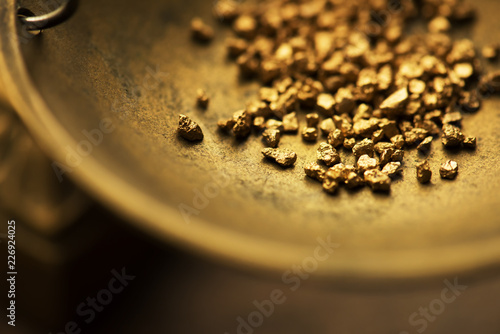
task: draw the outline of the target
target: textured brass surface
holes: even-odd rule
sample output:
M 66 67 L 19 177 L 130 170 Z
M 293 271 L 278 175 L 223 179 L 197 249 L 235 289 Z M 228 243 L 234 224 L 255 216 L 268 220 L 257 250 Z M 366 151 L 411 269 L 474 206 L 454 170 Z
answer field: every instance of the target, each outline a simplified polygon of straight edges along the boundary
M 223 41 L 228 32 L 211 18 L 211 1 L 184 0 L 179 1 L 86 0 L 71 20 L 22 44 L 22 54 L 16 41 L 2 33 L 0 63 L 1 76 L 7 97 L 51 157 L 61 162 L 66 161 L 66 146 L 75 147 L 86 138 L 81 131 L 97 129 L 103 119 L 110 119 L 114 128 L 69 175 L 105 203 L 139 227 L 161 239 L 240 264 L 275 270 L 284 270 L 312 255 L 320 237 L 341 245 L 334 255 L 318 267 L 317 274 L 349 282 L 408 279 L 455 273 L 472 273 L 497 267 L 500 263 L 500 203 L 499 199 L 500 99 L 490 98 L 479 113 L 464 116 L 464 132 L 478 137 L 478 149 L 473 152 L 444 151 L 436 141 L 428 158 L 433 172 L 431 185 L 419 185 L 415 175 L 415 164 L 424 158 L 415 150 L 405 156 L 403 178 L 394 183 L 390 195 L 374 194 L 367 188 L 357 192 L 340 191 L 337 196 L 329 196 L 320 191 L 318 184 L 306 178 L 302 167 L 315 159 L 316 145 L 305 145 L 299 136 L 282 136 L 281 147 L 296 151 L 299 156 L 294 168 L 284 170 L 262 158 L 263 143 L 256 138 L 240 143 L 217 132 L 217 120 L 228 117 L 256 95 L 257 84 L 238 80 L 236 66 L 225 58 Z M 496 41 L 500 32 L 500 22 L 496 18 L 500 3 L 495 0 L 476 1 L 481 19 L 458 32 L 474 39 L 479 47 Z M 179 204 L 193 206 L 196 190 L 202 191 L 212 182 L 217 170 L 231 179 L 187 224 L 179 210 Z M 203 47 L 190 40 L 189 23 L 192 16 L 200 16 L 216 28 L 216 37 L 212 44 Z M 179 113 L 187 114 L 203 128 L 204 142 L 193 144 L 177 139 L 176 131 Z M 439 165 L 450 158 L 460 165 L 459 177 L 452 182 L 439 179 Z M 1 32 L 15 30 L 13 0 L 0 7 Z M 208 111 L 196 109 L 196 91 L 203 87 L 211 98 Z

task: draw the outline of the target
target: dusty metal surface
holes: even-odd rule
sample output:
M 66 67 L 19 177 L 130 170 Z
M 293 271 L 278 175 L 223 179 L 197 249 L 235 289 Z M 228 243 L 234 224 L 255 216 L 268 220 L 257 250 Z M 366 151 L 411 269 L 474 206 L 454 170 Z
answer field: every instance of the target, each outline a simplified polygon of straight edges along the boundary
M 341 191 L 337 197 L 322 193 L 319 185 L 304 176 L 303 165 L 315 159 L 315 145 L 304 144 L 299 136 L 284 136 L 282 146 L 296 151 L 299 158 L 294 168 L 285 170 L 263 160 L 261 156 L 262 142 L 255 137 L 240 143 L 217 132 L 216 120 L 230 115 L 256 95 L 257 84 L 239 81 L 236 66 L 226 59 L 223 45 L 226 29 L 211 19 L 211 2 L 194 0 L 153 1 L 111 0 L 105 1 L 89 0 L 81 3 L 75 17 L 62 26 L 29 40 L 22 39 L 22 56 L 15 40 L 2 35 L 0 64 L 3 80 L 10 102 L 54 159 L 68 165 L 67 154 L 87 139 L 82 131 L 99 130 L 103 119 L 113 126 L 97 144 L 92 144 L 89 155 L 80 157 L 67 174 L 134 224 L 162 239 L 241 264 L 276 270 L 284 270 L 312 255 L 318 244 L 317 238 L 329 239 L 340 246 L 330 258 L 319 265 L 317 274 L 343 281 L 409 279 L 452 273 L 469 273 L 498 267 L 500 263 L 500 202 L 499 197 L 500 99 L 489 99 L 479 113 L 464 116 L 464 132 L 478 137 L 478 149 L 474 152 L 446 152 L 435 142 L 429 158 L 434 174 L 431 185 L 418 185 L 414 170 L 415 162 L 421 159 L 415 149 L 404 158 L 404 178 L 395 182 L 390 195 L 373 194 L 368 188 L 355 192 Z M 479 21 L 462 30 L 480 45 L 498 40 L 500 23 L 496 18 L 500 3 L 494 0 L 477 1 L 480 15 Z M 216 39 L 209 47 L 192 43 L 189 37 L 189 21 L 197 14 L 216 26 Z M 176 137 L 178 113 L 189 115 L 202 126 L 206 137 L 202 143 L 190 144 Z M 439 180 L 438 166 L 450 157 L 459 162 L 460 171 L 456 181 Z M 2 31 L 14 29 L 13 0 L 0 8 Z M 196 88 L 205 88 L 212 99 L 208 111 L 196 109 Z M 198 211 L 187 222 L 178 208 L 181 203 Z M 231 181 L 216 189 L 205 189 L 220 174 Z M 213 196 L 197 203 L 197 191 L 207 191 Z

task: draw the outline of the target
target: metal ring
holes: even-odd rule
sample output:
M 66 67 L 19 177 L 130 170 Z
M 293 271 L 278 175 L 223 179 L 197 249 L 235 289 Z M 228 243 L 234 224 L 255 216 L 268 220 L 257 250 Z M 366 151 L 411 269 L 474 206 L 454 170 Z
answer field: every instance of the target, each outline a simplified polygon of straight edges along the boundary
M 63 3 L 55 10 L 49 13 L 37 16 L 34 16 L 30 10 L 24 8 L 20 8 L 17 13 L 18 16 L 21 22 L 25 27 L 29 31 L 39 31 L 45 29 L 51 28 L 58 25 L 62 23 L 68 19 L 73 15 L 77 8 L 78 4 L 78 0 L 63 0 Z

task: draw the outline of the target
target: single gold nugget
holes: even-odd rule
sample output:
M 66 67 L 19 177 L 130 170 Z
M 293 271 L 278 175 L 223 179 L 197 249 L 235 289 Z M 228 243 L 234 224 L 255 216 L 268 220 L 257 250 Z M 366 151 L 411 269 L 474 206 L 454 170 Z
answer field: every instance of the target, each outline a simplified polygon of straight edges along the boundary
M 371 169 L 364 172 L 364 179 L 367 184 L 369 184 L 373 191 L 379 191 L 386 192 L 390 191 L 391 184 L 391 180 L 390 177 L 381 171 L 376 169 Z
M 418 181 L 423 184 L 430 182 L 432 175 L 432 171 L 430 170 L 430 166 L 427 160 L 424 161 L 416 165 L 416 173 Z
M 206 24 L 205 24 L 201 18 L 194 18 L 191 22 L 191 32 L 194 39 L 200 42 L 208 42 L 212 40 L 214 36 L 214 32 L 213 28 Z
M 289 167 L 294 165 L 297 159 L 297 157 L 296 153 L 292 151 L 287 149 L 271 148 L 266 148 L 262 150 L 262 154 L 267 158 L 274 161 L 278 164 L 283 167 Z
M 199 141 L 203 140 L 204 136 L 202 131 L 200 127 L 197 123 L 193 121 L 187 116 L 181 114 L 179 117 L 179 121 L 178 134 L 183 138 L 189 141 Z
M 446 179 L 451 179 L 449 180 L 455 179 L 458 173 L 458 164 L 456 161 L 448 160 L 440 167 L 440 174 L 441 178 Z
M 197 92 L 197 106 L 203 109 L 207 109 L 208 107 L 209 102 L 209 98 L 204 89 L 198 89 Z

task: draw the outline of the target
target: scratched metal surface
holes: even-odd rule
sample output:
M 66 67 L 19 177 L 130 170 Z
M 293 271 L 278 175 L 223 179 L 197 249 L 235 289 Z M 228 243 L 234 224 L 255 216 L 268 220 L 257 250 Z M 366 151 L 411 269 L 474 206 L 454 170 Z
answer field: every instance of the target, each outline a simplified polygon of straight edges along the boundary
M 416 181 L 414 164 L 423 158 L 414 150 L 405 156 L 403 178 L 394 182 L 390 195 L 374 194 L 366 188 L 356 192 L 341 190 L 337 196 L 327 196 L 318 184 L 304 177 L 303 165 L 314 160 L 316 145 L 305 145 L 298 136 L 284 136 L 281 146 L 296 150 L 299 158 L 294 168 L 284 170 L 263 160 L 260 153 L 263 145 L 255 135 L 243 143 L 217 133 L 216 120 L 229 116 L 256 96 L 257 83 L 239 81 L 236 66 L 226 58 L 223 43 L 228 31 L 211 17 L 211 1 L 184 0 L 180 1 L 82 0 L 76 16 L 64 25 L 49 31 L 22 45 L 23 62 L 5 55 L 15 48 L 3 38 L 4 64 L 11 62 L 22 69 L 26 63 L 25 81 L 12 78 L 17 86 L 29 83 L 29 88 L 19 92 L 29 103 L 18 98 L 12 102 L 47 152 L 58 161 L 64 162 L 68 146 L 75 148 L 84 137 L 82 131 L 97 129 L 102 119 L 110 119 L 115 128 L 68 174 L 103 202 L 130 219 L 131 223 L 163 240 L 243 265 L 271 270 L 283 270 L 312 254 L 318 243 L 317 238 L 328 238 L 340 245 L 333 256 L 319 266 L 317 274 L 343 282 L 408 280 L 448 273 L 476 273 L 496 268 L 500 262 L 500 202 L 499 198 L 500 98 L 488 99 L 479 113 L 464 115 L 463 132 L 479 137 L 477 151 L 445 152 L 437 140 L 428 158 L 434 173 L 431 185 L 423 186 Z M 500 24 L 495 15 L 500 9 L 500 2 L 493 0 L 477 1 L 480 20 L 461 29 L 459 33 L 473 38 L 479 47 L 498 40 Z M 231 182 L 217 191 L 187 223 L 178 209 L 179 204 L 194 205 L 196 190 L 203 191 L 218 173 L 226 176 Z M 178 113 L 185 113 L 200 123 L 205 133 L 205 141 L 195 145 L 179 140 L 176 135 Z M 189 38 L 189 21 L 195 14 L 216 26 L 216 40 L 208 46 L 195 45 Z M 439 180 L 438 168 L 449 157 L 459 162 L 459 177 L 453 182 Z M 196 88 L 205 88 L 211 97 L 209 110 L 200 112 L 195 106 Z M 1 6 L 3 17 L 10 7 Z

